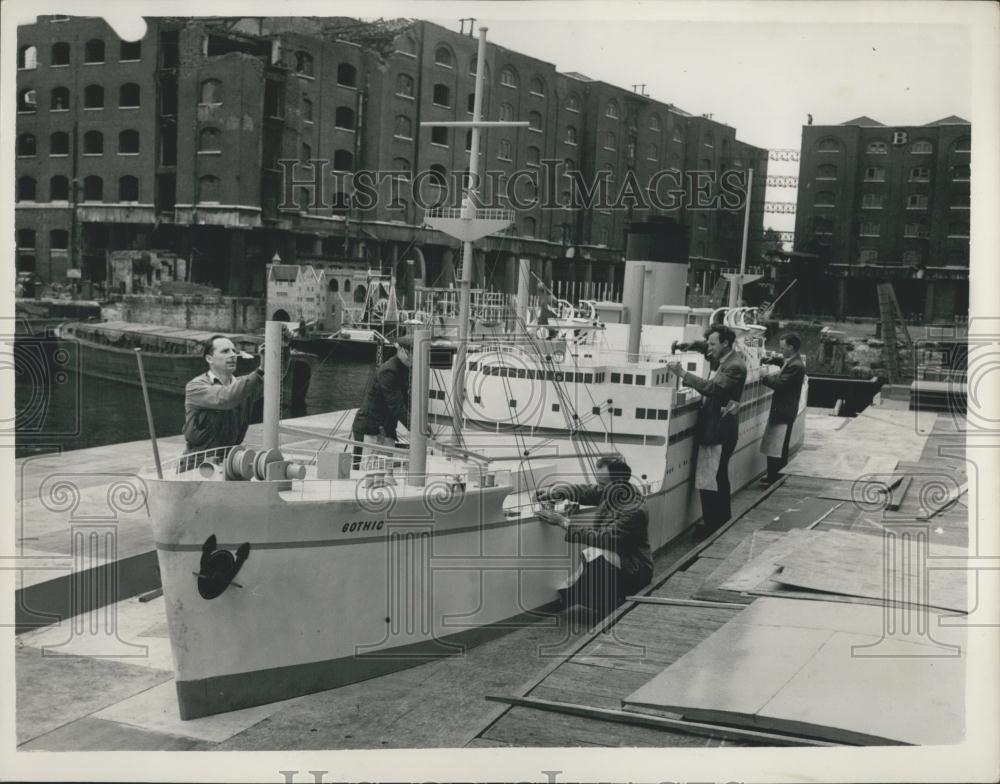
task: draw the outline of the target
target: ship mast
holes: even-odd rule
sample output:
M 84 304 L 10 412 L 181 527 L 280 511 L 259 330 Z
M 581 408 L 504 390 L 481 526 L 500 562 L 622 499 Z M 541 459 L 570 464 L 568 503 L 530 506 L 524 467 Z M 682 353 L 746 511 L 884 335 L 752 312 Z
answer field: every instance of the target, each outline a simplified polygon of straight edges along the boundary
M 458 329 L 458 343 L 453 366 L 453 389 L 452 400 L 454 441 L 460 444 L 465 393 L 465 368 L 470 328 L 471 290 L 474 241 L 508 227 L 513 221 L 513 213 L 505 209 L 476 209 L 480 163 L 479 159 L 480 129 L 484 127 L 527 127 L 530 123 L 518 121 L 483 121 L 482 114 L 484 76 L 486 69 L 486 36 L 488 27 L 479 27 L 473 117 L 471 121 L 421 122 L 421 126 L 439 126 L 472 129 L 470 150 L 469 182 L 465 184 L 462 207 L 458 210 L 447 208 L 428 210 L 424 219 L 430 226 L 463 241 L 463 255 L 459 288 Z
M 753 170 L 748 168 L 747 175 L 745 216 L 744 222 L 741 255 L 739 274 L 728 273 L 724 275 L 730 282 L 729 290 L 728 307 L 732 309 L 738 307 L 742 297 L 743 285 L 759 279 L 763 276 L 757 274 L 751 275 L 746 274 L 746 257 L 747 253 L 750 216 L 751 191 L 753 180 Z

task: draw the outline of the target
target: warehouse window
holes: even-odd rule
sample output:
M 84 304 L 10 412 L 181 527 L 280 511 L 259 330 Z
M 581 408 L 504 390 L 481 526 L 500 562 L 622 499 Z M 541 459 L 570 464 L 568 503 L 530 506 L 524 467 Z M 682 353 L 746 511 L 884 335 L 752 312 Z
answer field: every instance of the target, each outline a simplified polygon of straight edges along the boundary
M 575 94 L 571 94 L 567 99 L 566 110 L 572 112 L 579 113 L 580 109 L 580 101 L 579 97 Z
M 867 167 L 865 173 L 864 181 L 877 182 L 881 182 L 885 181 L 885 171 L 884 167 L 878 166 L 874 166 L 870 167 Z
M 453 67 L 453 57 L 451 51 L 447 47 L 441 46 L 436 49 L 435 54 L 434 62 L 438 65 L 449 68 Z
M 447 146 L 449 142 L 448 139 L 448 128 L 437 126 L 431 128 L 431 143 L 433 144 Z
M 414 80 L 409 74 L 401 73 L 397 75 L 396 86 L 396 95 L 401 97 L 412 98 L 414 97 Z
M 309 123 L 313 123 L 313 102 L 307 98 L 303 98 L 301 106 L 301 110 L 303 121 Z
M 220 80 L 214 79 L 203 80 L 200 86 L 200 90 L 199 103 L 203 105 L 220 105 L 222 102 L 222 84 Z
M 433 86 L 433 103 L 440 106 L 447 107 L 451 106 L 450 90 L 446 85 L 438 83 Z
M 51 250 L 58 251 L 66 251 L 68 247 L 69 232 L 64 229 L 55 229 L 50 231 L 49 245 Z
M 303 51 L 297 51 L 294 53 L 295 67 L 295 73 L 302 76 L 309 77 L 314 77 L 314 69 L 313 58 L 310 53 Z
M 395 120 L 394 136 L 398 138 L 409 140 L 412 139 L 412 123 L 409 117 L 398 115 Z
M 912 143 L 910 151 L 914 154 L 933 154 L 933 146 L 931 142 L 926 140 L 922 140 Z
M 119 62 L 133 62 L 141 60 L 141 52 L 142 42 L 141 41 L 120 41 Z
M 70 107 L 70 96 L 68 88 L 62 86 L 52 88 L 50 96 L 50 107 L 51 111 L 67 111 Z
M 51 201 L 68 201 L 69 197 L 69 181 L 67 177 L 60 175 L 50 177 L 49 192 Z
M 498 155 L 499 159 L 508 161 L 512 160 L 512 146 L 510 140 L 506 139 L 502 139 L 499 144 Z
M 105 45 L 103 41 L 98 39 L 91 39 L 85 44 L 84 53 L 84 63 L 91 64 L 99 64 L 104 62 Z
M 656 114 L 651 114 L 649 121 L 649 129 L 655 132 L 659 132 L 661 129 L 661 122 L 660 117 Z
M 336 108 L 335 119 L 335 126 L 340 129 L 349 130 L 356 130 L 356 125 L 355 112 L 348 107 L 341 106 Z
M 84 178 L 84 184 L 83 195 L 84 201 L 103 201 L 103 181 L 101 177 L 94 175 Z
M 503 68 L 500 75 L 500 83 L 504 86 L 515 89 L 518 87 L 518 80 L 516 72 L 510 67 L 508 66 Z
M 21 113 L 32 113 L 36 111 L 37 105 L 37 91 L 31 88 L 27 88 L 19 91 L 17 99 L 17 111 Z
M 141 91 L 139 85 L 134 83 L 124 83 L 119 90 L 119 108 L 136 108 L 140 106 L 140 99 Z
M 333 162 L 333 167 L 335 171 L 352 171 L 354 167 L 354 160 L 353 155 L 349 150 L 339 149 L 335 151 Z
M 119 192 L 119 202 L 138 202 L 139 198 L 139 181 L 135 176 L 127 175 L 119 178 L 118 184 Z
M 138 154 L 140 145 L 139 138 L 139 134 L 137 130 L 128 129 L 120 132 L 119 139 L 118 153 L 128 155 Z
M 198 183 L 198 203 L 219 203 L 221 194 L 221 184 L 219 178 L 211 175 L 206 175 L 199 178 Z
M 540 77 L 537 76 L 532 78 L 529 90 L 532 95 L 539 96 L 544 96 L 545 92 L 545 88 L 544 83 Z
M 18 136 L 16 142 L 16 154 L 20 157 L 32 157 L 36 155 L 36 139 L 34 135 L 29 133 L 25 133 Z
M 887 154 L 888 150 L 887 142 L 883 141 L 870 141 L 866 148 L 866 152 L 870 154 Z
M 817 148 L 819 152 L 828 153 L 838 153 L 841 149 L 841 143 L 836 139 L 828 136 L 820 141 Z
M 213 153 L 221 151 L 221 133 L 218 128 L 210 127 L 205 127 L 199 133 L 199 139 L 198 152 Z
M 822 180 L 835 180 L 837 177 L 837 167 L 831 164 L 821 164 L 817 170 L 817 179 Z
M 970 167 L 967 165 L 957 165 L 952 168 L 952 181 L 969 181 L 970 177 Z
M 576 146 L 577 142 L 577 131 L 575 127 L 571 125 L 567 125 L 564 139 L 565 143 Z
M 542 117 L 540 113 L 536 111 L 531 111 L 528 116 L 529 130 L 540 132 L 542 131 Z
M 17 61 L 17 68 L 20 70 L 32 70 L 37 68 L 37 47 L 30 45 L 18 48 Z
M 104 109 L 104 88 L 96 84 L 91 84 L 84 88 L 84 108 L 93 110 Z
M 909 180 L 911 181 L 926 182 L 930 180 L 930 169 L 927 167 L 911 167 L 909 174 Z
M 356 87 L 357 81 L 357 71 L 356 67 L 348 63 L 339 63 L 337 71 L 337 84 L 341 86 L 352 87 Z
M 620 116 L 618 104 L 612 100 L 607 103 L 605 111 L 605 117 L 612 119 L 619 119 Z
M 83 155 L 99 155 L 103 154 L 103 135 L 100 131 L 92 130 L 86 132 L 83 137 L 84 141 L 84 148 Z
M 24 176 L 17 180 L 16 201 L 35 201 L 36 195 L 36 182 L 34 178 L 29 176 Z
M 16 247 L 20 250 L 34 250 L 36 246 L 36 232 L 31 229 L 21 229 L 17 231 Z

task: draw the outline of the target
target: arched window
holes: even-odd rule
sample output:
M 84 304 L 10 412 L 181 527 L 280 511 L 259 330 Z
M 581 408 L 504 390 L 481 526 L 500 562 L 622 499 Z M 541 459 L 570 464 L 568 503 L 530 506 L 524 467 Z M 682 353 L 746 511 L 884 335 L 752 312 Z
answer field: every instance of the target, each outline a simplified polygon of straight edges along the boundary
M 704 147 L 710 148 L 714 148 L 714 138 L 712 134 L 707 132 L 703 134 L 702 141 Z
M 50 178 L 49 187 L 50 201 L 68 201 L 69 195 L 69 181 L 67 177 L 61 175 L 57 175 Z
M 219 178 L 211 175 L 204 175 L 198 179 L 198 203 L 219 203 L 221 195 L 221 184 Z
M 469 93 L 467 97 L 467 113 L 473 114 L 475 109 L 475 93 Z
M 198 143 L 198 152 L 217 152 L 221 151 L 221 133 L 218 128 L 210 127 L 205 127 L 199 132 Z
M 649 143 L 647 151 L 647 159 L 651 161 L 658 161 L 658 154 L 657 145 L 654 143 Z
M 501 103 L 499 110 L 499 120 L 503 122 L 508 122 L 513 120 L 513 107 L 508 103 Z
M 414 79 L 409 74 L 403 73 L 397 74 L 396 85 L 396 95 L 409 98 L 414 98 Z
M 220 80 L 214 79 L 206 79 L 201 82 L 199 97 L 199 103 L 203 105 L 220 105 L 222 102 L 222 84 Z
M 617 140 L 616 135 L 610 131 L 605 134 L 604 148 L 611 150 L 617 150 Z
M 83 195 L 84 201 L 103 201 L 103 181 L 101 177 L 94 175 L 84 178 L 84 184 Z
M 449 128 L 445 127 L 437 126 L 431 128 L 431 143 L 436 145 L 447 146 L 449 143 Z
M 64 86 L 59 86 L 51 89 L 50 100 L 50 109 L 53 111 L 64 111 L 70 109 L 70 96 L 68 88 Z
M 528 216 L 524 218 L 522 226 L 522 235 L 526 237 L 536 237 L 537 223 L 535 217 Z
M 309 52 L 299 50 L 294 53 L 295 73 L 304 76 L 312 77 L 314 73 L 313 57 Z
M 538 96 L 544 96 L 545 92 L 545 88 L 543 80 L 539 76 L 534 76 L 531 81 L 529 90 L 531 94 Z
M 328 284 L 328 291 L 331 293 L 339 293 L 339 282 L 336 278 L 331 278 Z
M 101 85 L 91 84 L 84 88 L 84 109 L 104 109 L 104 89 Z
M 835 193 L 828 191 L 820 191 L 815 194 L 814 201 L 814 207 L 831 207 L 835 206 Z
M 335 127 L 348 130 L 354 130 L 356 126 L 355 113 L 351 108 L 342 106 L 336 108 L 335 117 Z
M 29 229 L 21 229 L 17 231 L 16 246 L 18 249 L 33 250 L 36 246 L 36 234 L 35 230 Z
M 440 188 L 446 187 L 447 183 L 447 176 L 445 167 L 440 164 L 432 164 L 430 167 L 430 175 L 428 179 L 431 185 Z
M 475 76 L 477 73 L 477 55 L 474 55 L 470 58 L 468 75 Z
M 408 159 L 401 157 L 397 157 L 393 159 L 392 166 L 392 172 L 402 172 L 403 174 L 400 179 L 410 180 L 411 166 Z
M 535 131 L 542 131 L 542 117 L 540 113 L 536 111 L 530 111 L 528 117 L 529 129 Z
M 610 233 L 608 227 L 602 227 L 598 233 L 598 244 L 604 246 L 608 246 L 610 239 Z
M 119 178 L 118 185 L 118 198 L 120 202 L 139 202 L 139 180 L 134 176 L 130 175 L 126 175 Z
M 16 152 L 17 156 L 26 157 L 31 157 L 35 156 L 37 151 L 36 146 L 36 138 L 33 134 L 25 133 L 18 136 L 16 142 Z
M 99 63 L 103 63 L 105 58 L 105 46 L 103 41 L 98 39 L 92 39 L 86 42 L 84 50 L 84 62 L 90 64 Z
M 69 232 L 64 229 L 54 229 L 50 230 L 49 245 L 51 250 L 58 251 L 66 251 L 68 247 Z
M 436 49 L 434 60 L 435 64 L 449 68 L 453 67 L 454 58 L 450 49 L 444 46 L 440 46 Z
M 620 115 L 619 112 L 619 108 L 617 102 L 612 100 L 607 103 L 605 111 L 605 117 L 612 119 L 619 119 Z
M 34 178 L 29 176 L 24 176 L 17 179 L 16 201 L 35 201 L 36 197 L 36 182 Z
M 35 112 L 37 107 L 37 93 L 35 89 L 31 88 L 26 88 L 18 91 L 17 104 L 17 111 L 22 113 L 27 112 Z
M 832 137 L 827 137 L 819 141 L 817 148 L 818 151 L 824 153 L 838 153 L 841 149 L 841 145 L 839 141 Z
M 100 131 L 92 130 L 86 132 L 83 138 L 84 142 L 83 146 L 84 150 L 84 155 L 99 155 L 103 154 L 103 135 Z
M 817 179 L 824 180 L 835 180 L 837 177 L 837 166 L 830 164 L 823 164 L 817 167 Z
M 438 83 L 433 86 L 433 103 L 440 106 L 451 107 L 450 90 L 445 84 Z
M 135 62 L 141 60 L 141 54 L 142 40 L 137 41 L 120 41 L 119 62 Z
M 503 68 L 500 74 L 500 81 L 501 85 L 511 88 L 517 88 L 518 84 L 518 80 L 516 72 L 509 66 Z
M 971 141 L 969 137 L 964 137 L 957 140 L 953 143 L 952 152 L 964 154 L 970 153 L 971 149 Z
M 139 85 L 134 83 L 124 83 L 119 90 L 119 108 L 135 108 L 140 106 L 140 98 L 141 90 Z
M 118 153 L 127 155 L 138 154 L 140 145 L 139 134 L 137 130 L 130 129 L 119 132 Z
M 337 81 L 338 85 L 349 87 L 355 87 L 357 83 L 357 71 L 356 67 L 348 63 L 339 63 L 337 71 Z
M 308 143 L 302 142 L 300 148 L 300 162 L 304 164 L 310 163 L 312 159 L 312 151 L 311 147 Z
M 869 154 L 888 154 L 888 144 L 884 141 L 879 140 L 869 141 L 866 147 L 866 152 Z
M 577 131 L 575 127 L 569 124 L 566 128 L 565 137 L 565 141 L 567 144 L 576 145 L 577 143 Z
M 350 151 L 343 149 L 337 149 L 334 154 L 333 167 L 335 171 L 353 171 L 354 165 L 354 159 L 353 155 Z
M 403 34 L 396 39 L 397 49 L 399 52 L 415 56 L 417 51 L 417 46 L 416 42 L 412 36 Z
M 534 146 L 529 146 L 526 151 L 526 162 L 528 165 L 537 166 L 540 162 L 540 151 L 538 147 Z
M 302 98 L 301 109 L 302 117 L 304 122 L 313 122 L 313 102 L 307 98 Z
M 580 110 L 580 101 L 579 97 L 575 94 L 571 94 L 567 100 L 566 109 L 571 112 L 578 113 Z
M 920 140 L 913 142 L 909 150 L 913 154 L 933 154 L 933 144 L 927 140 Z
M 355 288 L 353 296 L 355 303 L 362 303 L 365 301 L 366 293 L 366 289 L 364 285 L 359 284 Z
M 37 47 L 30 45 L 23 46 L 18 49 L 17 60 L 17 68 L 21 70 L 32 70 L 37 68 Z
M 409 117 L 403 115 L 399 115 L 395 118 L 394 135 L 395 137 L 409 140 L 412 139 L 412 122 Z
M 655 132 L 661 131 L 661 121 L 659 115 L 655 114 L 652 114 L 649 119 L 649 129 Z
M 511 151 L 512 149 L 510 140 L 506 139 L 502 139 L 499 143 L 498 158 L 505 160 L 511 160 Z

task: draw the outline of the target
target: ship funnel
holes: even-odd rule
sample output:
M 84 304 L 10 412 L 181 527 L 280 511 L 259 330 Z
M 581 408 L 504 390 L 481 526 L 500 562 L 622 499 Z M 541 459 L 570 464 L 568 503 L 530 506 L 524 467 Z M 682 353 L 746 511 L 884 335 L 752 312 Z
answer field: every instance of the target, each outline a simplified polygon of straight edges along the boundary
M 632 223 L 627 229 L 624 288 L 627 293 L 637 277 L 643 277 L 642 310 L 641 324 L 662 324 L 661 315 L 665 306 L 667 310 L 685 309 L 688 266 L 688 228 L 673 219 L 663 217 L 641 222 Z

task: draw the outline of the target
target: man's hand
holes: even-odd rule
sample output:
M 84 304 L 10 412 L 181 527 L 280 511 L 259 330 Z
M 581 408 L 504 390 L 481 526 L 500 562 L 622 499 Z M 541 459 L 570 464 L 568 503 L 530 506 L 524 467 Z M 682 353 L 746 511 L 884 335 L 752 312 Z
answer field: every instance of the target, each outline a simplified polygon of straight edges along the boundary
M 265 367 L 265 345 L 262 341 L 258 348 L 257 352 L 259 359 L 259 370 L 264 371 Z
M 680 362 L 668 362 L 666 366 L 668 371 L 669 372 L 679 377 L 683 376 L 685 372 Z
M 723 416 L 733 415 L 737 413 L 740 406 L 739 401 L 731 400 L 720 410 Z
M 535 491 L 535 499 L 538 501 L 546 501 L 551 499 L 551 494 L 549 488 L 541 488 Z
M 537 513 L 538 518 L 544 522 L 564 528 L 568 528 L 569 522 L 567 517 L 559 513 L 552 510 L 543 509 L 538 512 Z

